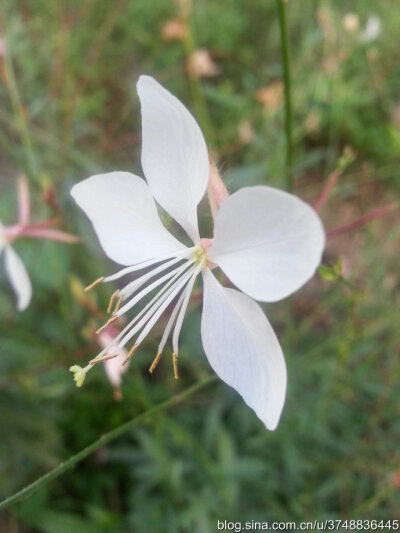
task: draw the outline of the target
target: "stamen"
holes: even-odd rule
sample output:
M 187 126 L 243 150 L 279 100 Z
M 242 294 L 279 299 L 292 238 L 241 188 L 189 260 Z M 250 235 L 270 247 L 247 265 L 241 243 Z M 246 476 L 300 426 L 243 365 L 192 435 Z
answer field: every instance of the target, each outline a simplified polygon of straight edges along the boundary
M 171 293 L 167 296 L 165 295 L 161 302 L 157 302 L 155 305 L 155 310 L 154 314 L 150 317 L 146 317 L 148 321 L 146 325 L 143 329 L 136 342 L 140 344 L 145 338 L 148 334 L 154 325 L 168 306 L 182 289 L 186 284 L 192 273 L 192 269 L 171 288 Z M 145 316 L 142 320 L 142 322 L 146 323 Z
M 132 294 L 142 286 L 150 279 L 156 275 L 172 266 L 178 262 L 182 261 L 182 258 L 178 257 L 171 260 L 165 263 L 145 274 L 141 276 L 137 279 L 132 281 L 121 290 L 121 296 L 125 299 L 132 295 Z
M 113 281 L 128 274 L 147 267 L 152 266 L 152 265 L 171 258 L 178 258 L 178 257 L 182 259 L 190 257 L 194 247 L 186 248 L 183 250 L 172 254 L 168 254 L 164 256 L 152 259 L 127 267 L 112 275 L 105 277 L 103 281 L 108 282 Z
M 119 289 L 117 289 L 112 295 L 109 301 L 108 307 L 107 309 L 107 313 L 110 313 L 113 307 L 114 302 L 116 298 L 119 293 Z
M 177 316 L 178 318 L 175 328 L 178 337 L 182 324 L 185 310 L 186 310 L 195 279 L 202 267 L 192 253 L 194 248 L 186 250 L 180 254 L 180 258 L 175 257 L 142 276 L 119 291 L 115 291 L 110 299 L 108 310 L 115 304 L 112 317 L 95 332 L 100 333 L 123 314 L 134 306 L 149 293 L 161 285 L 164 285 L 151 300 L 95 358 L 90 361 L 90 366 L 107 359 L 111 351 L 115 353 L 120 351 L 138 331 L 142 330 L 128 354 L 123 364 L 124 365 L 129 361 L 162 314 L 178 295 L 178 300 L 169 319 L 160 344 L 160 348 L 164 346 Z M 150 278 L 163 271 L 182 260 L 185 256 L 191 255 L 184 263 L 168 272 L 141 290 L 121 308 L 121 304 L 128 293 L 132 294 Z M 159 349 L 149 369 L 152 374 L 159 361 L 163 350 Z M 178 378 L 177 358 L 178 350 L 174 350 L 174 377 Z M 149 266 L 149 262 L 132 267 L 137 270 L 145 266 Z M 161 262 L 159 259 L 150 262 L 154 263 Z M 123 273 L 128 273 L 126 268 Z M 198 264 L 193 266 L 194 261 Z
M 100 362 L 118 357 L 119 354 L 109 354 L 99 357 L 97 357 L 89 361 L 89 364 L 92 365 L 96 364 Z
M 150 292 L 163 283 L 167 280 L 176 275 L 179 275 L 187 269 L 193 262 L 193 260 L 187 262 L 180 267 L 174 271 L 168 273 L 163 276 L 149 285 L 141 291 L 133 298 L 121 308 L 118 310 L 117 315 L 120 316 L 122 315 L 130 309 L 139 301 Z
M 172 356 L 173 369 L 174 373 L 174 377 L 175 379 L 179 379 L 178 366 L 178 359 L 176 353 L 173 353 Z
M 126 365 L 129 360 L 131 359 L 134 354 L 138 349 L 139 348 L 139 344 L 135 344 L 128 353 L 127 357 L 126 358 L 122 364 L 122 366 Z
M 173 288 L 172 286 L 181 272 L 177 272 L 166 284 L 150 301 L 122 330 L 98 355 L 95 359 L 105 354 L 111 350 L 132 327 L 147 311 L 162 295 L 167 296 L 167 294 L 163 294 L 168 290 L 168 295 Z
M 92 283 L 86 287 L 84 288 L 84 292 L 87 292 L 91 290 L 99 284 L 103 282 L 105 279 L 105 277 L 99 277 Z
M 179 298 L 179 299 L 176 304 L 174 309 L 171 314 L 166 326 L 162 337 L 158 348 L 158 352 L 162 352 L 164 348 L 176 317 L 178 312 L 181 307 L 183 300 L 185 296 L 186 292 L 184 291 Z
M 143 316 L 139 322 L 122 338 L 117 346 L 116 351 L 122 349 L 127 342 L 143 327 L 143 329 L 136 341 L 136 344 L 141 344 L 158 319 L 178 293 L 187 282 L 191 274 L 190 270 L 184 277 L 174 283 L 163 296 L 156 301 Z
M 162 356 L 162 352 L 159 352 L 155 357 L 149 368 L 149 373 L 151 373 L 152 374 L 157 366 Z
M 118 319 L 118 316 L 112 316 L 110 319 L 97 330 L 96 329 L 96 334 L 98 334 L 106 328 L 112 323 Z
M 180 332 L 183 324 L 183 320 L 187 309 L 191 293 L 192 293 L 193 286 L 197 276 L 200 271 L 202 267 L 200 265 L 195 271 L 192 276 L 186 288 L 185 287 L 184 298 L 176 322 L 172 341 L 174 353 L 178 354 L 179 350 L 178 349 L 178 344 Z

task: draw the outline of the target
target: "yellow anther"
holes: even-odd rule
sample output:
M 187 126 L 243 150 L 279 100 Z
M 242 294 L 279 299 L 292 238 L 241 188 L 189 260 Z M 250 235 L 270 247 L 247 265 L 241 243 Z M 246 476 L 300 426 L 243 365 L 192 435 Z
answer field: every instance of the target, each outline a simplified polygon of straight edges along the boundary
M 150 371 L 151 375 L 157 366 L 161 358 L 162 354 L 163 353 L 157 353 L 157 354 L 154 359 L 149 368 L 149 373 Z
M 113 307 L 114 302 L 119 292 L 118 288 L 111 296 L 109 302 L 107 310 L 107 313 L 110 313 Z
M 113 322 L 117 320 L 119 318 L 116 316 L 112 316 L 107 322 L 96 331 L 96 334 L 98 334 L 107 327 Z
M 123 298 L 121 297 L 120 296 L 115 306 L 113 313 L 115 314 L 120 308 L 123 301 Z
M 126 358 L 122 364 L 123 366 L 127 364 L 127 363 L 132 357 L 139 347 L 138 343 L 137 345 L 136 343 L 130 350 Z
M 103 356 L 95 358 L 89 361 L 89 364 L 93 365 L 94 364 L 102 362 L 113 358 L 118 357 L 119 354 L 108 354 Z
M 106 278 L 102 277 L 99 277 L 92 283 L 86 287 L 84 289 L 85 292 L 87 292 L 94 288 L 95 287 L 102 282 Z
M 174 378 L 177 379 L 179 378 L 178 367 L 178 358 L 176 354 L 174 352 L 172 355 L 173 370 L 174 372 Z

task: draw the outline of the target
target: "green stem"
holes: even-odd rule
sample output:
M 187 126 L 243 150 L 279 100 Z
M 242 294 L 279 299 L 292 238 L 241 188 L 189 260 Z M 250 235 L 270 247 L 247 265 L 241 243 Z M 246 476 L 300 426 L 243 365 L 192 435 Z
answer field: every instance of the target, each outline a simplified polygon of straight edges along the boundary
M 192 76 L 190 72 L 187 72 L 188 81 L 191 94 L 194 105 L 197 118 L 203 130 L 208 144 L 214 149 L 216 148 L 215 143 L 215 136 L 213 127 L 206 100 L 205 100 L 202 87 L 199 78 L 195 76 Z M 187 61 L 196 49 L 196 45 L 188 14 L 183 19 L 187 28 L 187 32 L 182 42 Z
M 14 70 L 13 64 L 6 47 L 5 48 L 5 53 L 3 58 L 5 83 L 16 118 L 19 132 L 24 149 L 27 161 L 27 170 L 34 178 L 38 178 L 38 166 L 26 117 L 26 113 L 22 103 Z
M 62 474 L 71 468 L 91 454 L 96 450 L 123 434 L 147 419 L 160 412 L 178 404 L 200 390 L 217 380 L 216 376 L 211 376 L 206 379 L 196 384 L 195 384 L 158 405 L 151 408 L 127 422 L 106 433 L 89 445 L 32 483 L 8 498 L 0 502 L 0 510 L 7 508 L 11 505 L 29 497 L 36 491 Z
M 291 90 L 291 73 L 290 58 L 288 36 L 286 14 L 286 0 L 276 0 L 277 4 L 280 30 L 281 48 L 283 67 L 284 88 L 285 110 L 285 125 L 286 147 L 286 166 L 285 170 L 286 178 L 286 189 L 290 192 L 293 187 L 293 173 L 292 164 L 293 160 L 292 141 L 292 113 Z

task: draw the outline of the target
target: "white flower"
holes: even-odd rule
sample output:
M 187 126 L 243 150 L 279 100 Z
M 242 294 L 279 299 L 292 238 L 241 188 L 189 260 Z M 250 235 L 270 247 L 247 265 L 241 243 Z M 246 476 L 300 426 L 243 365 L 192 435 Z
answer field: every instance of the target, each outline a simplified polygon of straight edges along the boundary
M 381 21 L 379 17 L 375 15 L 373 15 L 368 18 L 366 23 L 365 28 L 361 36 L 361 42 L 371 42 L 379 38 L 382 30 L 381 27 Z
M 9 281 L 17 297 L 17 309 L 21 311 L 25 310 L 28 306 L 31 300 L 32 292 L 32 288 L 29 276 L 23 263 L 18 255 L 11 246 L 6 237 L 7 236 L 3 226 L 0 221 L 0 255 L 4 256 L 4 261 L 5 271 Z
M 117 273 L 97 281 L 112 281 L 142 269 L 147 269 L 139 278 L 126 284 L 118 294 L 117 308 L 108 324 L 130 310 L 148 294 L 158 291 L 109 346 L 79 372 L 87 372 L 96 361 L 111 351 L 116 354 L 135 336 L 129 355 L 133 354 L 166 309 L 174 302 L 174 306 L 162 336 L 156 357 L 151 366 L 152 371 L 160 358 L 173 326 L 172 341 L 174 370 L 177 378 L 178 339 L 193 286 L 198 274 L 202 274 L 204 286 L 204 300 L 201 325 L 201 333 L 204 350 L 214 371 L 239 393 L 269 429 L 276 428 L 283 407 L 286 389 L 286 369 L 281 347 L 263 311 L 252 298 L 267 302 L 279 301 L 301 287 L 314 273 L 320 261 L 325 239 L 320 219 L 310 207 L 299 199 L 283 191 L 264 186 L 243 188 L 225 199 L 216 215 L 213 239 L 200 239 L 197 217 L 197 207 L 207 188 L 209 169 L 209 160 L 206 145 L 198 125 L 186 108 L 151 77 L 142 76 L 137 84 L 142 110 L 142 166 L 148 182 L 128 172 L 114 172 L 92 176 L 73 187 L 72 195 L 91 220 L 104 250 L 110 258 L 126 267 Z M 160 221 L 155 201 L 184 228 L 194 245 L 187 247 L 170 234 Z M 211 270 L 216 264 L 241 291 L 221 286 Z

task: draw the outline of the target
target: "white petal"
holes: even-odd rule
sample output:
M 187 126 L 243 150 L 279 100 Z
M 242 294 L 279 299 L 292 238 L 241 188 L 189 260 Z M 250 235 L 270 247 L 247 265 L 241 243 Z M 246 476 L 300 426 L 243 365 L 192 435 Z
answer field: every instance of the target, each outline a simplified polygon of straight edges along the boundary
M 142 166 L 147 180 L 155 198 L 164 209 L 181 225 L 192 239 L 196 242 L 199 238 L 197 219 L 197 206 L 204 194 L 207 186 L 209 170 L 209 161 L 207 149 L 201 130 L 193 117 L 180 101 L 151 77 L 141 76 L 138 82 L 137 87 L 142 109 Z
M 32 290 L 30 279 L 23 263 L 15 251 L 9 245 L 4 247 L 5 270 L 11 285 L 15 292 L 17 297 L 17 309 L 21 311 L 25 310 L 28 306 L 31 300 Z
M 208 251 L 209 260 L 220 266 L 225 273 L 238 288 L 257 300 L 273 302 L 282 299 L 298 289 L 313 275 L 320 262 L 325 242 L 324 231 L 319 217 L 310 206 L 298 198 L 280 190 L 262 186 L 242 188 L 228 198 L 221 206 L 216 216 L 213 245 Z
M 185 248 L 183 244 L 174 238 L 161 223 L 154 200 L 148 187 L 144 180 L 128 172 L 111 172 L 111 173 L 95 175 L 79 183 L 72 188 L 71 193 L 77 203 L 85 212 L 92 222 L 101 244 L 106 254 L 115 261 L 123 265 L 130 265 L 163 255 L 172 254 Z
M 259 305 L 247 296 L 235 290 L 222 287 L 207 268 L 203 273 L 204 287 L 204 298 L 201 331 L 204 350 L 212 367 L 219 377 L 236 390 L 270 430 L 276 429 L 285 400 L 286 388 L 286 368 L 281 348 L 272 328 Z

